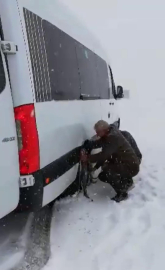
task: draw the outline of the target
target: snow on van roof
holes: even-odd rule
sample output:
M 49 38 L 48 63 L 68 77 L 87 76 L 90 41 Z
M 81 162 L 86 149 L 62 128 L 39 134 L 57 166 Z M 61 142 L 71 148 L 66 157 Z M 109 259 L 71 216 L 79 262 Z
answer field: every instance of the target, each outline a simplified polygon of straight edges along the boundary
M 37 15 L 53 24 L 84 45 L 97 54 L 105 60 L 107 61 L 108 57 L 100 42 L 99 41 L 91 31 L 84 25 L 83 24 L 73 13 L 73 12 L 68 9 L 65 5 L 61 3 L 57 0 L 22 0 L 21 5 L 33 12 Z

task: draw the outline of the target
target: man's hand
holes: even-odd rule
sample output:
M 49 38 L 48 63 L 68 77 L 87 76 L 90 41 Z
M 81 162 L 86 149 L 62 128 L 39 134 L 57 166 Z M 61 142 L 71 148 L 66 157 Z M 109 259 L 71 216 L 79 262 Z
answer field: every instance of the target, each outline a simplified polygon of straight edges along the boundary
M 89 170 L 92 174 L 93 173 L 96 171 L 95 165 L 94 167 L 92 166 L 90 166 Z
M 88 156 L 85 150 L 81 150 L 80 155 L 80 160 L 85 163 L 86 162 L 88 161 Z
M 87 152 L 85 153 L 90 154 L 91 150 L 90 145 L 91 145 L 91 141 L 87 140 L 86 140 L 82 146 L 82 148 Z
M 85 147 L 89 145 L 90 141 L 89 140 L 85 140 L 83 144 L 83 147 Z

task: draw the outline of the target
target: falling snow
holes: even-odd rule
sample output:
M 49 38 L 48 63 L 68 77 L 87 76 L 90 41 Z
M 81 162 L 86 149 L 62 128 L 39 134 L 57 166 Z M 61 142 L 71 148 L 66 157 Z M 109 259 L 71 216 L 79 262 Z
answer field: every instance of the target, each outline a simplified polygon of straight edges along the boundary
M 89 193 L 94 202 L 91 202 L 82 196 L 64 199 L 55 204 L 51 232 L 51 255 L 50 260 L 43 270 L 53 270 L 55 266 L 59 270 L 65 270 L 67 265 L 67 270 L 83 270 L 87 269 L 92 270 L 107 270 L 111 269 L 116 270 L 158 270 L 164 270 L 165 227 L 165 222 L 164 218 L 165 212 L 164 206 L 165 202 L 164 176 L 165 172 L 164 157 L 165 143 L 160 146 L 158 142 L 159 132 L 163 131 L 165 127 L 160 127 L 156 117 L 161 117 L 164 110 L 164 102 L 151 103 L 141 110 L 137 103 L 123 102 L 119 103 L 119 109 L 122 114 L 122 124 L 121 128 L 129 130 L 136 138 L 143 155 L 143 159 L 139 175 L 134 179 L 135 187 L 130 191 L 128 200 L 117 204 L 109 199 L 115 194 L 109 185 L 99 182 L 90 186 Z M 153 119 L 154 130 L 151 134 L 152 126 L 149 126 L 144 129 L 144 125 L 148 123 L 153 114 L 152 107 L 155 104 L 157 114 Z M 132 118 L 137 119 L 132 126 Z M 146 113 L 150 110 L 150 114 Z

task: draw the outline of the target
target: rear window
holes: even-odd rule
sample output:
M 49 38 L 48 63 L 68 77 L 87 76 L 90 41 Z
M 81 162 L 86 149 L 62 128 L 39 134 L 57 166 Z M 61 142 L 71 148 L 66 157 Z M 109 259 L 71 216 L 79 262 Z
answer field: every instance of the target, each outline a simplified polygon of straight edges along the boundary
M 4 69 L 3 65 L 2 56 L 0 52 L 0 94 L 1 94 L 5 87 L 6 82 Z

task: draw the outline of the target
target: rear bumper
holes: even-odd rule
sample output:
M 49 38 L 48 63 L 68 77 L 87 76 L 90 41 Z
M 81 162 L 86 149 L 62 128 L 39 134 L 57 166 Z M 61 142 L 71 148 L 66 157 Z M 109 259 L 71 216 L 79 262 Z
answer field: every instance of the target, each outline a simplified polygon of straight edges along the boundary
M 33 174 L 33 175 L 35 179 L 35 184 L 32 186 L 20 189 L 20 199 L 19 204 L 17 210 L 22 211 L 29 211 L 31 212 L 39 210 L 41 207 L 42 209 L 43 191 L 43 175 L 41 170 L 37 172 Z
M 25 211 L 25 210 L 30 211 L 36 211 L 42 208 L 43 202 L 43 198 L 44 188 L 46 187 L 58 179 L 76 165 L 79 161 L 79 156 L 81 147 L 78 147 L 74 149 L 48 165 L 40 170 L 32 174 L 35 179 L 35 181 L 34 185 L 26 188 L 25 187 L 20 189 L 20 199 L 19 203 L 18 210 Z M 52 199 L 56 199 L 56 195 L 55 197 Z M 74 182 L 74 178 L 72 182 Z M 46 180 L 49 179 L 49 181 Z

